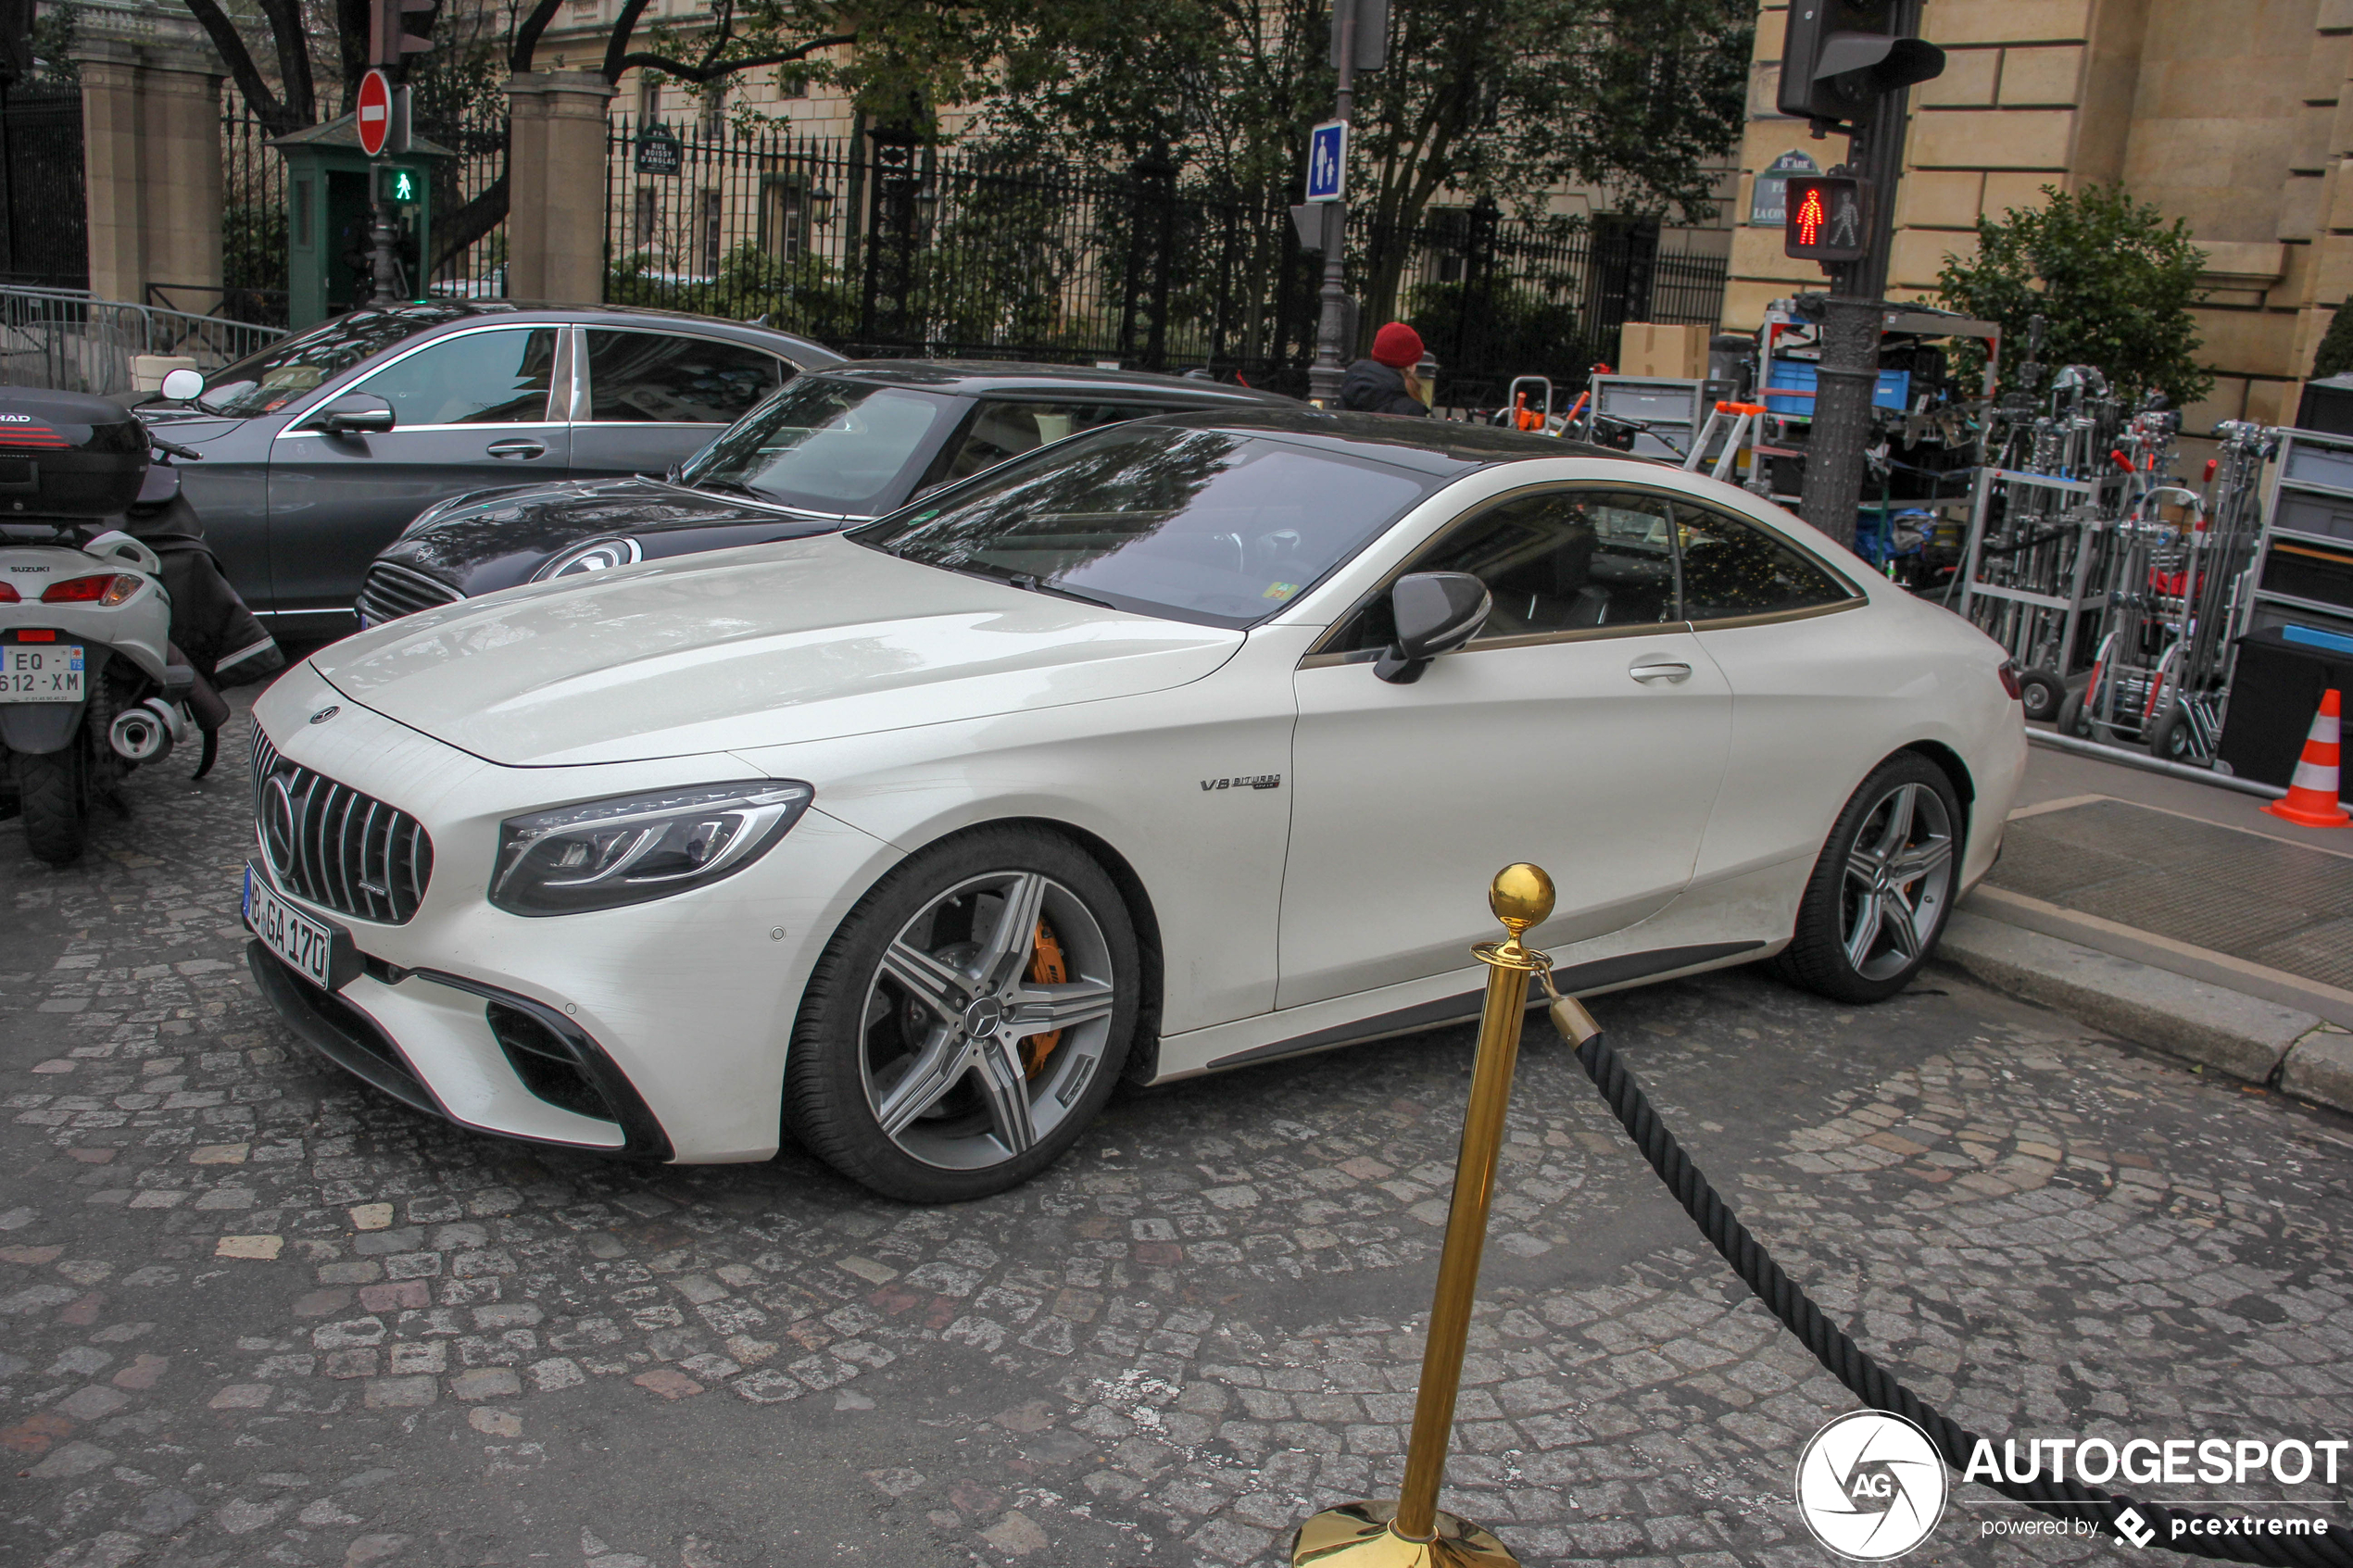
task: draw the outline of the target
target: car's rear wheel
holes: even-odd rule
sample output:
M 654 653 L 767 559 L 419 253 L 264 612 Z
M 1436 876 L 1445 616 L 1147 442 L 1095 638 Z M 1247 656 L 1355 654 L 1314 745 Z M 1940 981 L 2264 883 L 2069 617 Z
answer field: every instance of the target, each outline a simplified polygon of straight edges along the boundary
M 1776 961 L 1783 976 L 1807 989 L 1846 1003 L 1879 1001 L 1903 989 L 1922 964 L 1944 929 L 1957 884 L 1962 814 L 1952 784 L 1939 767 L 1915 753 L 1904 752 L 1882 763 L 1858 789 L 1838 819 L 1802 898 L 1792 943 Z
M 1137 1028 L 1141 972 L 1133 923 L 1115 884 L 1073 841 L 1039 828 L 982 829 L 920 852 L 881 882 L 845 921 L 814 970 L 793 1037 L 784 1096 L 788 1130 L 844 1174 L 883 1194 L 912 1201 L 947 1202 L 981 1198 L 1016 1185 L 1052 1162 L 1080 1135 L 1112 1092 Z

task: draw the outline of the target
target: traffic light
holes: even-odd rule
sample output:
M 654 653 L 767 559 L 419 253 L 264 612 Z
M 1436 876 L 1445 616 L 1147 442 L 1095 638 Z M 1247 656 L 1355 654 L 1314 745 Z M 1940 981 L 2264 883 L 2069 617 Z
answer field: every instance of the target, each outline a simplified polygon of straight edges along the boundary
M 418 170 L 412 167 L 392 164 L 374 165 L 376 200 L 398 206 L 417 206 L 422 200 L 422 184 Z
M 439 0 L 371 0 L 370 65 L 391 71 L 397 81 L 400 68 L 408 56 L 433 49 L 430 35 Z
M 1861 259 L 1869 253 L 1871 229 L 1869 183 L 1854 175 L 1835 174 L 1791 174 L 1786 186 L 1784 251 L 1789 257 L 1843 264 Z
M 1778 95 L 1780 112 L 1814 121 L 1818 129 L 1855 125 L 1881 94 L 1940 76 L 1944 65 L 1944 50 L 1921 39 L 1899 36 L 1900 0 L 1790 0 Z

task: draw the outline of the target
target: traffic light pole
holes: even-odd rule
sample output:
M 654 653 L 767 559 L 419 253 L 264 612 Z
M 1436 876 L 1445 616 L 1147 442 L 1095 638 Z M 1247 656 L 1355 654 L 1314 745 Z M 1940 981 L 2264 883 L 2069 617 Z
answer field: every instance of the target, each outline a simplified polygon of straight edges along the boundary
M 1346 203 L 1342 200 L 1322 204 L 1324 270 L 1320 293 L 1321 308 L 1315 358 L 1309 370 L 1310 400 L 1325 407 L 1337 407 L 1350 345 L 1344 343 L 1347 298 L 1345 285 Z M 1344 123 L 1353 120 L 1358 11 L 1357 0 L 1333 0 L 1337 86 L 1334 119 Z
M 1822 308 L 1820 352 L 1813 421 L 1807 445 L 1801 511 L 1807 522 L 1850 547 L 1855 537 L 1871 424 L 1894 220 L 1908 115 L 1908 88 L 1878 94 L 1869 115 L 1857 121 L 1850 141 L 1849 168 L 1866 178 L 1871 196 L 1870 242 L 1863 259 L 1836 265 Z M 1918 33 L 1921 0 L 1901 0 L 1898 9 L 1898 35 L 1911 37 Z

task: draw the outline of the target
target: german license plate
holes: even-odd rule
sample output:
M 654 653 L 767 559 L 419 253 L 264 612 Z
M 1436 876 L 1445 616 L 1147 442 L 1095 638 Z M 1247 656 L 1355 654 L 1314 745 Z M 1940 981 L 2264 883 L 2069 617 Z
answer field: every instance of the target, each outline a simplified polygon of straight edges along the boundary
M 330 978 L 333 937 L 332 930 L 286 905 L 248 866 L 245 872 L 243 906 L 245 921 L 268 949 L 321 988 L 333 989 Z
M 78 644 L 0 644 L 0 702 L 80 702 L 84 700 L 84 648 Z

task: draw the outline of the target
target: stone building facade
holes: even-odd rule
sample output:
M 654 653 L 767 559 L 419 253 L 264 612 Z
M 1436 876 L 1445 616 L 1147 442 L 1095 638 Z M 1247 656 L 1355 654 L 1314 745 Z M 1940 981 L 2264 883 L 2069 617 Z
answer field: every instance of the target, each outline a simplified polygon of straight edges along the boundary
M 2120 181 L 2135 196 L 2185 220 L 2208 259 L 2206 302 L 2197 312 L 2204 360 L 2219 373 L 2213 395 L 2184 416 L 2192 433 L 2231 418 L 2285 423 L 2329 317 L 2353 287 L 2353 0 L 1928 0 L 1922 31 L 1949 53 L 1944 76 L 1915 90 L 1889 281 L 1892 298 L 1928 297 L 1945 255 L 1973 250 L 1977 219 L 2041 203 L 2043 191 Z M 1793 150 L 1828 166 L 1845 156 L 1844 137 L 1812 141 L 1805 125 L 1773 112 L 1787 6 L 1771 0 L 1760 6 L 1725 326 L 1752 329 L 1771 299 L 1821 285 L 1819 269 L 1781 256 L 1781 230 L 1751 202 L 1757 177 Z

